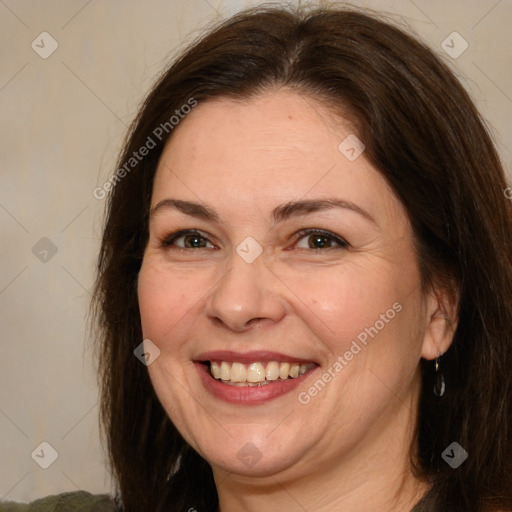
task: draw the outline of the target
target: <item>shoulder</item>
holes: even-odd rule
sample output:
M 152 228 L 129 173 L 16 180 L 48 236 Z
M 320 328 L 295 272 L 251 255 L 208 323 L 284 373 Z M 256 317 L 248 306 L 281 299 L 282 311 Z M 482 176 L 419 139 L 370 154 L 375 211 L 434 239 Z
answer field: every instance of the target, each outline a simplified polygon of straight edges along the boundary
M 85 491 L 75 491 L 49 496 L 26 504 L 6 501 L 0 501 L 0 512 L 100 512 L 117 512 L 116 506 L 113 500 L 109 495 L 105 494 L 94 495 Z

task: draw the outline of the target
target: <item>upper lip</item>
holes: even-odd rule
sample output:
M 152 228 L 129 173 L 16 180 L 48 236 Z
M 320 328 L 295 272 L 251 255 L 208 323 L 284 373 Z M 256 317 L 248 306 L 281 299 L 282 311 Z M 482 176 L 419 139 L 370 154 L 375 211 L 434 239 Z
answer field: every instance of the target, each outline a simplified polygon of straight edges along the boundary
M 195 357 L 195 360 L 199 362 L 214 361 L 239 362 L 240 363 L 249 364 L 255 362 L 268 362 L 272 361 L 281 362 L 291 362 L 303 364 L 312 363 L 316 364 L 314 360 L 300 358 L 290 355 L 271 351 L 261 350 L 242 353 L 234 351 L 224 350 L 216 350 L 202 353 Z

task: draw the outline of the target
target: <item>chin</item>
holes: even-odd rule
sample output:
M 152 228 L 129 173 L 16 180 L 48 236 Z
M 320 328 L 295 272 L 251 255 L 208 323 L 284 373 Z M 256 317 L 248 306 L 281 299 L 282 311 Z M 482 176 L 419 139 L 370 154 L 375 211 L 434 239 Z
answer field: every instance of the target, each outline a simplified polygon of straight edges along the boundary
M 268 477 L 285 472 L 300 460 L 302 456 L 291 453 L 295 451 L 294 447 L 290 447 L 290 452 L 288 455 L 281 450 L 278 450 L 274 447 L 264 447 L 261 450 L 248 440 L 240 449 L 229 453 L 207 453 L 203 456 L 214 469 L 218 469 L 228 473 L 245 477 Z M 265 456 L 266 453 L 271 455 Z

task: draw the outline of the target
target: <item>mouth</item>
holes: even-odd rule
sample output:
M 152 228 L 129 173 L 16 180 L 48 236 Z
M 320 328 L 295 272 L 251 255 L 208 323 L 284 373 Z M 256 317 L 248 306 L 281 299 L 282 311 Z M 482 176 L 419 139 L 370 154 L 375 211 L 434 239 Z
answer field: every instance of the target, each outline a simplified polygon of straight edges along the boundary
M 317 366 L 315 363 L 306 363 L 271 361 L 257 361 L 247 364 L 237 362 L 217 360 L 211 361 L 201 361 L 208 369 L 211 376 L 215 379 L 227 385 L 242 387 L 242 386 L 257 387 L 290 380 L 298 378 Z
M 201 380 L 205 388 L 212 396 L 223 401 L 240 405 L 255 405 L 264 403 L 291 392 L 320 367 L 316 362 L 298 358 L 293 356 L 264 351 L 255 351 L 244 354 L 228 351 L 216 351 L 202 354 L 194 360 L 197 369 Z

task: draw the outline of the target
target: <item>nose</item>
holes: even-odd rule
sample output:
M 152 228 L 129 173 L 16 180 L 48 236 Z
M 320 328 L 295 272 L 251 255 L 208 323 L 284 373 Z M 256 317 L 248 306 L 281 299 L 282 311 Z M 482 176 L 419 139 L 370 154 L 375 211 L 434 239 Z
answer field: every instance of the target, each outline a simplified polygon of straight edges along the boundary
M 214 322 L 236 332 L 243 332 L 253 327 L 280 322 L 286 311 L 284 298 L 280 292 L 280 281 L 268 265 L 263 254 L 250 264 L 245 261 L 234 251 L 229 263 L 228 269 L 217 285 L 212 291 L 206 302 L 206 315 Z

